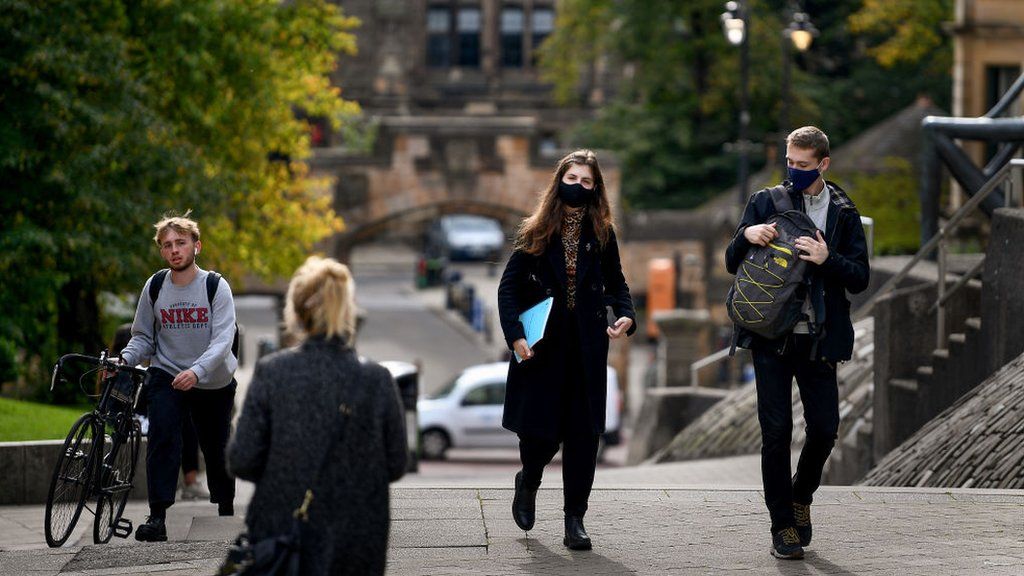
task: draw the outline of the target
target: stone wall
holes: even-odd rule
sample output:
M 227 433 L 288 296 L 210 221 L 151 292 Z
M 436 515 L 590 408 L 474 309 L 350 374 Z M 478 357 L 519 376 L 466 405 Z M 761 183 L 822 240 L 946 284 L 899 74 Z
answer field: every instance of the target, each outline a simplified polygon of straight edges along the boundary
M 4 471 L 0 484 L 0 505 L 21 505 L 45 503 L 58 457 L 64 444 L 64 440 L 52 440 L 48 441 L 8 442 L 0 442 L 0 470 Z M 146 457 L 147 443 L 143 436 L 131 498 L 136 499 L 145 499 L 147 495 Z
M 985 289 L 982 295 L 982 311 L 981 320 L 983 339 L 984 364 L 989 372 L 995 371 L 1024 351 L 1024 264 L 1020 261 L 1024 250 L 1024 209 L 1013 209 L 1003 208 L 995 212 L 983 276 Z

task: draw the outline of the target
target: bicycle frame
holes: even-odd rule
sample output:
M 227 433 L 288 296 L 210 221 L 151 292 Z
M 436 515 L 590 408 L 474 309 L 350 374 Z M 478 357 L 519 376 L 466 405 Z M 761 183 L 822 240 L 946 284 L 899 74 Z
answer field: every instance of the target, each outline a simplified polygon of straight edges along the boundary
M 63 377 L 63 365 L 69 361 L 81 361 L 98 367 L 86 371 L 81 378 L 97 370 L 104 371 L 103 386 L 96 405 L 92 411 L 83 415 L 84 425 L 92 428 L 92 441 L 79 478 L 63 477 L 64 461 L 73 457 L 63 453 L 57 464 L 48 497 L 46 523 L 47 541 L 50 546 L 60 546 L 73 530 L 83 506 L 94 514 L 94 542 L 106 543 L 112 535 L 127 537 L 132 531 L 131 522 L 122 516 L 128 493 L 133 487 L 139 447 L 138 433 L 133 414 L 145 381 L 146 370 L 119 364 L 109 358 L 105 349 L 98 357 L 79 354 L 69 354 L 61 357 L 55 365 L 51 379 L 51 392 L 59 381 L 66 381 Z M 56 494 L 63 494 L 58 488 L 69 483 L 81 486 L 81 496 L 75 496 L 78 500 L 77 509 L 69 523 L 52 516 Z M 59 522 L 57 536 L 52 536 L 51 522 Z M 119 380 L 118 374 L 129 374 L 131 389 L 127 388 L 128 380 Z M 64 511 L 68 503 L 61 495 L 60 505 Z M 84 504 L 88 501 L 95 501 L 95 510 Z M 105 449 L 109 429 L 109 450 Z

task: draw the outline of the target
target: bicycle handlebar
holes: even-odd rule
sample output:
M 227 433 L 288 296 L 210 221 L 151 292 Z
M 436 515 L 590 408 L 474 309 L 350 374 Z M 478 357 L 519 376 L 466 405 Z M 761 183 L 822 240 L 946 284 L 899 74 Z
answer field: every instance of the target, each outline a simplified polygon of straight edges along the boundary
M 99 357 L 75 353 L 63 355 L 58 360 L 54 367 L 50 390 L 52 392 L 58 379 L 58 375 L 62 369 L 65 362 L 75 360 L 92 363 L 97 365 L 108 371 L 122 372 L 126 372 L 140 376 L 146 376 L 146 370 L 131 366 L 120 364 L 108 358 L 105 349 Z

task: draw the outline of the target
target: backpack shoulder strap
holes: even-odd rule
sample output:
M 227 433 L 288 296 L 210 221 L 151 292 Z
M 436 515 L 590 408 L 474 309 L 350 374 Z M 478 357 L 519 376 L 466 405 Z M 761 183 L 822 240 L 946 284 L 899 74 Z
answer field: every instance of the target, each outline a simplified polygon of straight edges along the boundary
M 155 306 L 155 303 L 158 297 L 163 284 L 170 269 L 162 269 L 153 274 L 150 280 L 149 289 L 149 294 L 151 302 L 151 305 Z
M 210 270 L 206 278 L 206 290 L 208 298 L 208 302 L 210 305 L 212 312 L 213 302 L 219 287 L 219 282 L 222 276 L 218 273 Z
M 769 189 L 769 194 L 777 213 L 782 213 L 788 211 L 795 210 L 791 199 L 785 186 L 779 185 Z

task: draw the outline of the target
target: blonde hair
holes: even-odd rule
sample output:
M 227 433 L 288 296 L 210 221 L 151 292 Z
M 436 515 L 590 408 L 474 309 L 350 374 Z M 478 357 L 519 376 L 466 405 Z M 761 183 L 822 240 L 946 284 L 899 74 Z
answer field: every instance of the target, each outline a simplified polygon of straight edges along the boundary
M 197 222 L 189 218 L 192 210 L 188 210 L 183 215 L 179 216 L 166 215 L 154 225 L 156 232 L 154 238 L 155 243 L 160 246 L 162 237 L 167 231 L 172 229 L 182 235 L 190 234 L 194 242 L 200 241 L 200 230 Z
M 341 337 L 350 343 L 355 331 L 354 281 L 348 268 L 334 259 L 313 256 L 297 269 L 289 284 L 284 312 L 286 328 L 292 338 L 299 342 L 310 336 Z

